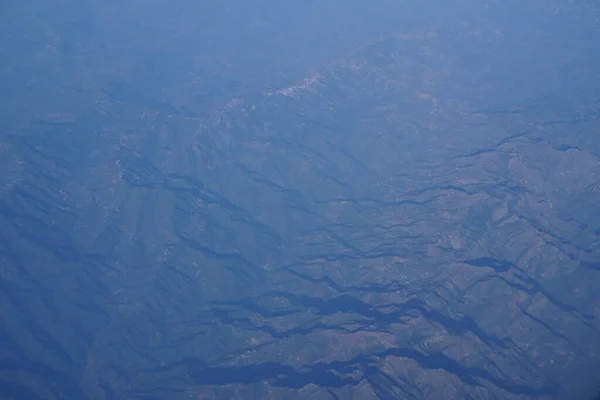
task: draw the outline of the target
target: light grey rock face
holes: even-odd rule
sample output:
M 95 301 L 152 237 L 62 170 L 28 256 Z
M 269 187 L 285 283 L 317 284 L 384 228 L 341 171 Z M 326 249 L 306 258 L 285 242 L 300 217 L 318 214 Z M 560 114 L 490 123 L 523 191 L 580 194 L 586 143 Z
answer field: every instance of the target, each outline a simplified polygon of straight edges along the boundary
M 23 53 L 3 38 L 5 82 L 11 91 L 2 110 L 0 149 L 0 306 L 2 310 L 0 392 L 8 398 L 84 398 L 351 399 L 579 398 L 592 394 L 600 360 L 600 60 L 594 51 L 599 39 L 598 11 L 584 1 L 570 6 L 454 3 L 455 9 L 378 3 L 372 9 L 358 0 L 340 11 L 340 19 L 357 24 L 362 11 L 368 24 L 351 33 L 332 23 L 336 8 L 314 4 L 233 9 L 156 2 L 151 9 L 132 1 L 123 3 L 60 3 L 87 18 L 59 17 L 39 4 L 31 17 L 7 7 L 11 21 L 29 21 L 30 37 L 16 30 L 20 43 L 38 43 Z M 394 14 L 405 26 L 394 24 Z

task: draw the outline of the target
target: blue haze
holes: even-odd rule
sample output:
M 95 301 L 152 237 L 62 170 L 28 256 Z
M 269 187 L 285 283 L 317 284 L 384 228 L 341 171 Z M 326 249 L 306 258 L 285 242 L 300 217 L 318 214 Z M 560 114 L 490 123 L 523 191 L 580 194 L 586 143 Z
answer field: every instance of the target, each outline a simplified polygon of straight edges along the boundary
M 600 7 L 596 1 L 352 0 L 258 1 L 167 0 L 6 0 L 0 6 L 0 399 L 584 399 L 599 393 L 600 340 Z

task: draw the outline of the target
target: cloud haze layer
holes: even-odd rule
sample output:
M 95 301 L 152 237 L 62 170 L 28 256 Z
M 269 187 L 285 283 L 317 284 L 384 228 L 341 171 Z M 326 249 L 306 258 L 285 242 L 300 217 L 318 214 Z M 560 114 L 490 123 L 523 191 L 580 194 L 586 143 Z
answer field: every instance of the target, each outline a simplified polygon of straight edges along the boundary
M 0 82 L 3 87 L 0 144 L 0 306 L 2 310 L 0 397 L 10 399 L 470 399 L 581 399 L 594 394 L 600 363 L 600 55 L 600 9 L 590 1 L 310 1 L 31 1 L 8 1 L 0 7 Z

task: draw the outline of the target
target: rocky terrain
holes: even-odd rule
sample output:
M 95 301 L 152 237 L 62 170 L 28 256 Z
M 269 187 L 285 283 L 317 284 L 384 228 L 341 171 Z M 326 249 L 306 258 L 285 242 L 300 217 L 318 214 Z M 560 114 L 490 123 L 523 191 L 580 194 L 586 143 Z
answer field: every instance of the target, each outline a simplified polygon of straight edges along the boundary
M 34 79 L 36 72 L 11 86 L 11 100 L 2 111 L 3 131 L 0 140 L 0 286 L 2 355 L 1 394 L 6 399 L 308 399 L 483 399 L 584 398 L 597 390 L 600 340 L 600 60 L 594 52 L 600 30 L 592 7 L 567 9 L 537 8 L 518 22 L 511 15 L 444 23 L 373 34 L 358 47 L 324 61 L 305 61 L 276 84 L 269 84 L 268 71 L 240 71 L 194 78 L 200 68 L 186 58 L 163 67 L 160 59 L 171 57 L 164 47 L 135 70 L 125 48 L 113 48 L 115 62 L 93 69 L 102 48 L 74 42 L 82 59 L 62 57 L 64 39 L 35 53 L 42 66 L 55 66 L 56 81 Z M 559 19 L 565 23 L 560 30 L 549 29 Z

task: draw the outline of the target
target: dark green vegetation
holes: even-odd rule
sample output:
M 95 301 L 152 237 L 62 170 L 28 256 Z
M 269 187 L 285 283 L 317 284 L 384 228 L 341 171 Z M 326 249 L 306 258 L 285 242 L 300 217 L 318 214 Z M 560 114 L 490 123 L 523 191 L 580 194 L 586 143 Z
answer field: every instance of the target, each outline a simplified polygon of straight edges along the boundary
M 4 6 L 2 33 L 2 82 L 4 86 L 0 143 L 0 268 L 1 344 L 0 397 L 10 399 L 217 399 L 578 398 L 591 394 L 600 368 L 600 73 L 598 12 L 585 2 L 561 8 L 543 3 L 466 4 L 405 6 L 355 1 L 336 7 L 307 2 L 297 5 L 216 6 L 205 2 L 80 2 Z M 333 24 L 334 17 L 357 24 L 364 18 L 375 23 L 352 29 Z

